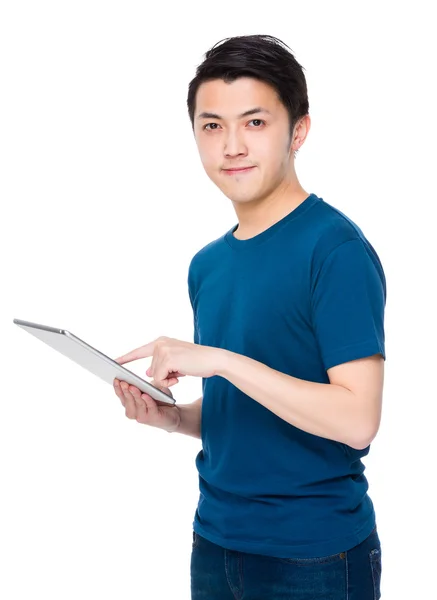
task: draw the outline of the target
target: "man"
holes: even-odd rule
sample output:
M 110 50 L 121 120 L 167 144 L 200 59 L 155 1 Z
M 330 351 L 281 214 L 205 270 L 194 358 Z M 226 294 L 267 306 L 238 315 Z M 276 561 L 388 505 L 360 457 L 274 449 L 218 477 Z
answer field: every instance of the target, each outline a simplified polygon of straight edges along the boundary
M 376 527 L 376 518 L 361 460 L 379 429 L 383 391 L 385 279 L 380 260 L 360 229 L 341 212 L 300 185 L 295 170 L 295 155 L 309 134 L 310 122 L 307 89 L 302 67 L 281 41 L 269 36 L 241 36 L 220 42 L 207 53 L 188 89 L 188 109 L 202 163 L 208 176 L 233 203 L 239 224 L 198 252 L 190 264 L 188 283 L 194 315 L 194 344 L 169 338 L 155 340 L 117 359 L 121 364 L 144 357 L 153 357 L 147 374 L 158 387 L 169 389 L 183 376 L 203 377 L 203 397 L 189 405 L 160 407 L 150 397 L 124 382 L 115 381 L 115 390 L 124 405 L 128 419 L 203 439 L 196 463 L 199 473 L 200 497 L 194 521 L 191 579 L 192 599 L 217 599 L 372 600 L 380 597 L 381 547 Z

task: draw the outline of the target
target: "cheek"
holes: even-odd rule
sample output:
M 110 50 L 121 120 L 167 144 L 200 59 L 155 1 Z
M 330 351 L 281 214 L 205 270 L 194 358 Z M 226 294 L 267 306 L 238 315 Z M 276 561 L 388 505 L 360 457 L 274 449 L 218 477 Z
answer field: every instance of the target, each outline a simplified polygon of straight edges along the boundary
M 203 156 L 202 159 L 202 164 L 205 172 L 208 176 L 210 178 L 214 181 L 217 176 L 217 166 L 214 162 L 210 156 Z
M 210 175 L 214 175 L 218 170 L 221 165 L 221 157 L 219 153 L 215 152 L 211 146 L 199 148 L 199 153 L 202 164 L 206 172 Z
M 262 154 L 260 157 L 260 162 L 263 166 L 263 170 L 268 177 L 274 177 L 281 173 L 288 168 L 289 160 L 286 147 L 281 147 L 278 143 L 266 145 L 262 148 Z
M 217 166 L 214 162 L 212 158 L 209 154 L 201 153 L 200 157 L 204 172 L 207 176 L 213 183 L 217 183 L 217 176 L 218 178 L 217 171 L 218 171 Z

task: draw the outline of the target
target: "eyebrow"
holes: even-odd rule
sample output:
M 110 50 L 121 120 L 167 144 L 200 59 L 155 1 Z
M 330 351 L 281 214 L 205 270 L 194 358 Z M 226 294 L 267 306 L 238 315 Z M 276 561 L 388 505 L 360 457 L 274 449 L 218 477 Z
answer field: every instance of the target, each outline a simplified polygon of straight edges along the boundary
M 238 120 L 239 119 L 256 114 L 260 113 L 264 113 L 271 114 L 268 110 L 262 107 L 255 107 L 244 112 L 237 116 Z M 223 117 L 215 113 L 207 112 L 201 112 L 197 117 L 197 119 L 206 119 L 204 118 L 223 120 Z

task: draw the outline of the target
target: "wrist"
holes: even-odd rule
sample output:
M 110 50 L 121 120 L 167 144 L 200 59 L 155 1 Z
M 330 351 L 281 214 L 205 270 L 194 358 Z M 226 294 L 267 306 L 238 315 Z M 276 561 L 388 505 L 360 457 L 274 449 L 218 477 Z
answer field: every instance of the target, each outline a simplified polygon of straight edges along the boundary
M 167 431 L 167 433 L 174 433 L 178 431 L 180 427 L 182 418 L 181 417 L 181 413 L 178 407 L 174 407 L 175 412 L 176 412 L 178 417 L 175 425 L 170 428 L 165 428 L 165 431 Z
M 232 363 L 236 353 L 223 349 L 219 349 L 217 354 L 215 374 L 216 376 L 220 376 L 225 378 L 229 375 Z

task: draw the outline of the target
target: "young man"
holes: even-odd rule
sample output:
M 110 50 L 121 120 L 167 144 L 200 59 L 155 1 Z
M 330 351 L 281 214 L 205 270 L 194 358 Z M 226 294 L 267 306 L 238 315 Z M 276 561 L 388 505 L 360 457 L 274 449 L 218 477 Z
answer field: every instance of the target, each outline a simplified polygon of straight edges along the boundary
M 295 171 L 295 155 L 311 129 L 306 83 L 302 68 L 282 42 L 269 36 L 242 36 L 223 41 L 208 51 L 188 89 L 188 109 L 202 163 L 208 176 L 233 203 L 239 224 L 195 254 L 190 266 L 188 280 L 195 325 L 194 344 L 162 337 L 117 359 L 121 364 L 144 357 L 154 357 L 147 373 L 158 387 L 169 389 L 184 375 L 203 377 L 203 397 L 189 405 L 162 407 L 128 383 L 115 381 L 115 390 L 124 405 L 127 417 L 152 426 L 201 438 L 203 444 L 195 462 L 199 472 L 200 498 L 194 521 L 191 581 L 193 599 L 373 600 L 380 597 L 381 547 L 362 459 L 379 428 L 383 390 L 385 279 L 380 260 L 360 229 L 341 212 L 301 186 Z

